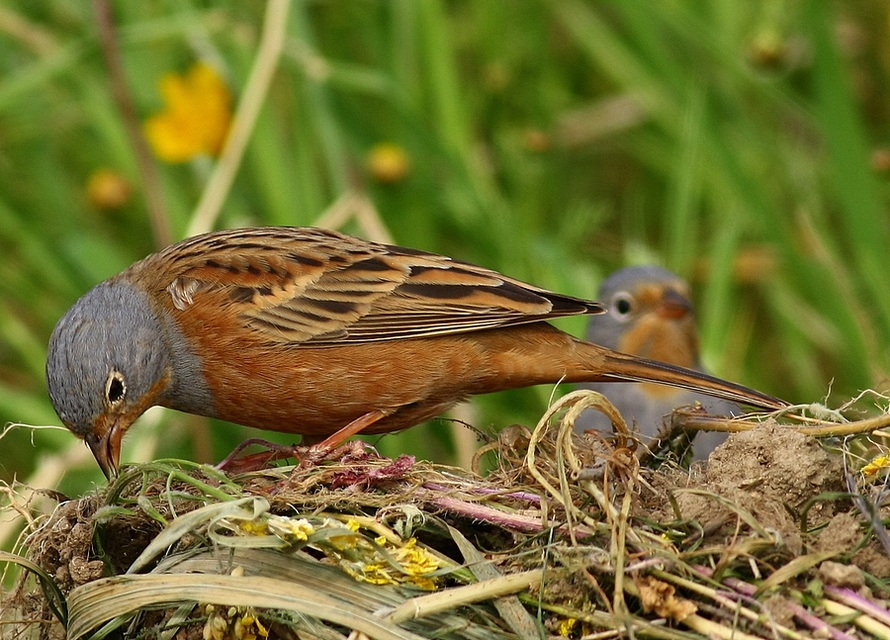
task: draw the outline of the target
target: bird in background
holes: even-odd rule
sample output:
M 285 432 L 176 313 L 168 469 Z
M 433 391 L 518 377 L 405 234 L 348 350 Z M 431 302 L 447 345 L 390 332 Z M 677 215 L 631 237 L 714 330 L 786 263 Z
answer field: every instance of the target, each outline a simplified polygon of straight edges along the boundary
M 703 372 L 699 349 L 699 338 L 689 286 L 682 278 L 665 268 L 647 265 L 628 267 L 614 272 L 603 281 L 598 292 L 598 298 L 607 310 L 590 318 L 586 337 L 589 341 L 617 351 Z M 593 383 L 581 386 L 600 392 L 614 405 L 630 427 L 649 441 L 670 422 L 671 413 L 676 408 L 698 404 L 710 415 L 727 417 L 744 413 L 737 403 L 689 389 L 634 382 L 618 382 L 610 384 Z M 726 439 L 726 434 L 719 432 L 699 432 L 692 441 L 693 460 L 706 460 L 711 451 Z M 582 414 L 575 425 L 576 431 L 588 430 L 611 431 L 611 424 L 604 414 L 590 409 Z
M 303 443 L 332 448 L 356 432 L 371 434 L 400 430 L 432 418 L 471 395 L 555 382 L 651 381 L 701 392 L 772 411 L 788 404 L 766 394 L 694 371 L 626 354 L 577 339 L 545 322 L 563 316 L 605 314 L 608 309 L 599 303 L 550 292 L 487 269 L 425 251 L 371 242 L 318 228 L 264 227 L 220 231 L 189 238 L 151 255 L 87 292 L 59 321 L 49 341 L 46 375 L 49 395 L 64 425 L 87 443 L 106 476 L 118 473 L 122 436 L 147 408 L 157 405 L 263 429 L 303 435 Z

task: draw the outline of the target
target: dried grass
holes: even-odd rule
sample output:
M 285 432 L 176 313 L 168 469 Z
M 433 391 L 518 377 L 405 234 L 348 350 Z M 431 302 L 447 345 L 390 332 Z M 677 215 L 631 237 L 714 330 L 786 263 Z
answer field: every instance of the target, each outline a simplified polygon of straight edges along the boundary
M 334 459 L 229 477 L 209 467 L 168 460 L 127 469 L 100 494 L 63 502 L 43 517 L 11 498 L 9 509 L 28 516 L 27 536 L 7 562 L 23 569 L 14 587 L 2 593 L 3 637 L 80 639 L 121 630 L 127 638 L 504 638 L 581 637 L 722 638 L 890 637 L 890 617 L 885 602 L 890 562 L 882 563 L 880 512 L 886 468 L 853 474 L 840 453 L 829 453 L 792 427 L 743 421 L 744 432 L 715 453 L 706 474 L 643 468 L 623 421 L 597 394 L 579 391 L 557 402 L 533 431 L 513 426 L 479 454 L 497 453 L 497 468 L 484 479 L 475 473 L 416 461 L 408 455 L 389 460 L 358 444 L 345 447 Z M 574 418 L 592 404 L 611 415 L 617 428 L 614 439 L 572 433 Z M 751 466 L 778 447 L 781 455 L 722 486 L 721 457 L 741 456 Z M 792 464 L 823 473 L 790 480 L 780 461 L 797 455 Z M 792 501 L 785 482 L 805 485 Z

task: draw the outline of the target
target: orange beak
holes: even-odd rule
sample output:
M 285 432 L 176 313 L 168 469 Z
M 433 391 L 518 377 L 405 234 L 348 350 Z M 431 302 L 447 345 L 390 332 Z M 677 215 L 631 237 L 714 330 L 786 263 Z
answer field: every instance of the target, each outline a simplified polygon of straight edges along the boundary
M 86 436 L 85 440 L 104 475 L 109 480 L 117 476 L 118 472 L 123 430 L 119 429 L 116 420 L 105 432 L 101 437 L 91 433 Z
M 673 289 L 666 289 L 655 312 L 660 316 L 669 319 L 681 319 L 693 309 L 688 299 Z

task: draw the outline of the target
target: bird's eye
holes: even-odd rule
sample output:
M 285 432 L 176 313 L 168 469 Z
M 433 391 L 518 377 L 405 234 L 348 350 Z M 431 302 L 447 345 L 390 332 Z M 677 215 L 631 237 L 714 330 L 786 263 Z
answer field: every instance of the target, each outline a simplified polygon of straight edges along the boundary
M 612 298 L 612 302 L 611 307 L 614 314 L 618 319 L 626 319 L 633 311 L 635 306 L 633 297 L 629 294 L 625 292 L 617 292 Z
M 113 406 L 121 401 L 124 397 L 126 393 L 126 387 L 123 375 L 119 371 L 113 370 L 109 374 L 106 382 L 105 393 L 108 404 Z

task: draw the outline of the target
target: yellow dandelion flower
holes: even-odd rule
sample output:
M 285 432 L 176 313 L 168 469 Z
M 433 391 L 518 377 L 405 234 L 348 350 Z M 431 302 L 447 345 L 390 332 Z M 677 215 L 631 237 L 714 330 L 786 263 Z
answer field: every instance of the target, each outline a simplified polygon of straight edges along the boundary
M 258 638 L 266 638 L 270 635 L 268 629 L 263 625 L 254 612 L 253 608 L 249 607 L 237 621 L 234 631 L 235 638 L 246 640 L 255 640 Z
M 890 466 L 890 457 L 883 455 L 875 458 L 863 467 L 861 472 L 866 476 L 871 476 L 875 475 L 880 471 Z
M 295 541 L 306 541 L 310 535 L 315 532 L 315 527 L 310 521 L 304 518 L 297 519 L 280 516 L 271 516 L 268 520 L 268 525 L 271 532 L 281 538 L 289 542 Z
M 372 177 L 379 182 L 390 184 L 401 182 L 409 174 L 411 167 L 410 158 L 404 148 L 394 143 L 384 142 L 373 146 L 367 156 L 367 167 Z
M 87 179 L 85 189 L 87 199 L 96 209 L 107 210 L 120 208 L 128 202 L 133 192 L 133 188 L 129 182 L 120 172 L 107 168 L 99 168 L 92 172 Z
M 252 607 L 243 608 L 233 607 L 226 609 L 209 604 L 203 608 L 207 617 L 203 630 L 203 640 L 258 640 L 258 638 L 266 638 L 270 635 L 268 629 L 261 623 Z
M 165 108 L 148 119 L 144 125 L 144 133 L 156 156 L 164 161 L 172 163 L 184 162 L 200 155 L 218 155 L 225 141 L 232 118 L 230 94 L 220 75 L 209 65 L 199 62 L 194 65 L 183 75 L 168 73 L 161 78 L 159 85 Z
M 417 546 L 416 538 L 410 538 L 403 547 L 392 550 L 393 555 L 400 564 L 404 575 L 404 581 L 426 590 L 434 590 L 436 586 L 435 578 L 430 575 L 440 568 L 439 560 L 425 549 Z
M 569 637 L 573 632 L 577 625 L 578 620 L 574 618 L 564 618 L 559 624 L 557 630 L 557 634 L 561 637 Z
M 437 581 L 430 575 L 440 568 L 440 564 L 437 558 L 422 548 L 418 547 L 416 539 L 411 538 L 402 546 L 397 546 L 387 541 L 383 535 L 373 541 L 379 546 L 365 549 L 367 560 L 353 563 L 340 563 L 348 572 L 359 580 L 378 585 L 407 583 L 426 590 L 435 590 Z M 380 558 L 384 553 L 387 558 Z
M 269 534 L 267 523 L 261 520 L 238 520 L 238 526 L 242 532 L 248 535 L 257 536 Z

